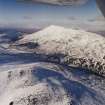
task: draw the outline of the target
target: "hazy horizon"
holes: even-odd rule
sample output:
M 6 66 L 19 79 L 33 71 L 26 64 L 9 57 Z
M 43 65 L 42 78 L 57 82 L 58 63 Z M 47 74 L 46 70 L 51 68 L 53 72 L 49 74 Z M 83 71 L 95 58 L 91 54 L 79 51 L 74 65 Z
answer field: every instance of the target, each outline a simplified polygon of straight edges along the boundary
M 0 27 L 2 27 L 7 28 L 5 27 L 12 28 L 25 28 L 29 29 L 38 28 L 43 28 L 53 24 L 54 25 L 58 25 L 66 27 L 75 28 L 80 28 L 88 30 L 105 30 L 105 24 L 104 19 L 96 4 L 95 0 L 89 0 L 85 5 L 77 6 L 58 6 L 46 4 L 38 3 L 32 4 L 34 3 L 24 3 L 16 2 L 15 0 L 11 0 L 7 1 L 8 0 L 3 0 L 1 1 L 0 2 Z

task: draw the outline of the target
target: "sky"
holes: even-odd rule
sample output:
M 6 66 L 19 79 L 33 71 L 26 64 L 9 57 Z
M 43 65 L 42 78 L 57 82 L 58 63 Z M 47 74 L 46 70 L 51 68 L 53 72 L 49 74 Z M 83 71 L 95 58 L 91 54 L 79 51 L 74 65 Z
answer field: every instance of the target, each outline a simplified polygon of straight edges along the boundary
M 104 19 L 96 4 L 95 0 L 89 0 L 85 5 L 75 6 L 58 6 L 46 4 L 36 3 L 28 3 L 18 2 L 15 0 L 0 0 L 0 27 L 8 27 L 25 28 L 42 28 L 46 27 L 50 25 L 60 25 L 65 27 L 82 28 L 86 29 L 87 30 L 105 30 L 103 27 L 105 27 L 105 24 Z

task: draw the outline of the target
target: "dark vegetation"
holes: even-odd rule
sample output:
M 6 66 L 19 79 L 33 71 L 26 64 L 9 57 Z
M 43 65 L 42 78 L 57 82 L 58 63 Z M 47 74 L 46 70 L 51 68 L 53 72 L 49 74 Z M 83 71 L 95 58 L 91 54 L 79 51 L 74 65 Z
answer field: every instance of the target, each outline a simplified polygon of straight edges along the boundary
M 20 47 L 26 47 L 30 49 L 33 49 L 39 47 L 39 44 L 37 43 L 31 42 L 29 42 L 27 43 L 16 45 L 16 47 L 22 46 Z

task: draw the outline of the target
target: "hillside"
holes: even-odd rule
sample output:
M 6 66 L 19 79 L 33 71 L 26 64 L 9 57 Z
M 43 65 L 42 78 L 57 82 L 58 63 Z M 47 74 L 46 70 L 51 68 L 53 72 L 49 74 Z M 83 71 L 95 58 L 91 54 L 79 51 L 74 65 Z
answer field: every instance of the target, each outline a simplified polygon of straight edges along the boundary
M 89 69 L 85 70 L 86 66 L 84 68 L 83 63 L 84 58 L 86 61 L 85 63 L 89 65 L 92 63 L 86 59 L 90 59 L 89 56 L 86 56 L 83 50 L 79 50 L 79 48 L 84 48 L 84 50 L 86 50 L 85 46 L 89 45 L 87 48 L 88 48 L 90 52 L 89 54 L 91 54 L 95 44 L 93 44 L 92 48 L 90 45 L 91 44 L 95 41 L 97 46 L 100 48 L 99 45 L 103 44 L 104 47 L 104 45 L 102 41 L 104 41 L 104 37 L 91 33 L 80 30 L 66 29 L 62 27 L 56 26 L 51 26 L 49 27 L 44 29 L 38 32 L 32 34 L 24 35 L 23 38 L 15 42 L 10 43 L 6 41 L 1 38 L 0 55 L 0 105 L 104 105 L 105 101 L 105 78 L 102 77 L 91 72 L 89 72 Z M 94 55 L 90 56 L 90 57 L 94 57 L 94 60 L 100 60 L 102 63 L 101 58 L 100 58 L 95 55 L 93 56 Z M 101 51 L 97 50 L 96 53 L 100 52 L 99 55 L 103 54 Z M 1 34 L 1 37 L 5 36 L 5 34 Z M 103 72 L 103 77 L 104 75 L 104 70 L 102 70 Z M 98 41 L 96 43 L 96 40 L 100 40 Z M 93 70 L 97 70 L 95 69 L 90 69 Z M 93 38 L 94 36 L 94 39 L 90 39 Z

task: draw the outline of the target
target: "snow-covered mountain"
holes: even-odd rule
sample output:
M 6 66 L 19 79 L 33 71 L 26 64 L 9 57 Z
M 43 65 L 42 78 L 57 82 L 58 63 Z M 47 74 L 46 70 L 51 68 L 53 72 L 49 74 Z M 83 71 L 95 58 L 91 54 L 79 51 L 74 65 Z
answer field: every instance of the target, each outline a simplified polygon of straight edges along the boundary
M 58 61 L 61 63 L 70 64 L 70 65 L 72 64 L 76 66 L 81 67 L 87 68 L 91 70 L 96 72 L 97 73 L 102 75 L 105 76 L 105 37 L 102 36 L 94 33 L 88 32 L 81 30 L 67 29 L 63 27 L 58 26 L 54 26 L 52 25 L 40 31 L 26 36 L 22 39 L 17 42 L 17 45 L 21 45 L 20 46 L 26 43 L 30 43 L 29 42 L 39 45 L 36 47 L 36 45 L 34 50 L 35 52 L 47 55 L 52 55 L 47 57 L 49 58 L 46 59 L 50 59 L 50 57 L 54 59 L 59 59 Z M 63 55 L 65 56 L 60 56 Z
M 72 67 L 67 65 L 73 65 L 81 67 L 87 67 L 94 71 L 98 73 L 101 70 L 104 76 L 104 71 L 102 63 L 105 59 L 101 58 L 104 54 L 105 49 L 100 48 L 100 46 L 104 46 L 104 37 L 91 33 L 80 30 L 66 29 L 62 27 L 56 26 L 51 26 L 38 32 L 29 35 L 23 36 L 23 38 L 14 44 L 10 46 L 15 47 L 18 49 L 13 49 L 9 47 L 0 46 L 0 105 L 105 105 L 105 78 L 99 76 L 80 68 Z M 92 53 L 95 49 L 96 54 Z M 61 63 L 67 64 L 66 66 Z M 9 45 L 11 44 L 5 42 Z M 86 51 L 88 53 L 86 56 Z M 100 68 L 102 64 L 102 68 Z M 1 41 L 2 43 L 2 38 Z

